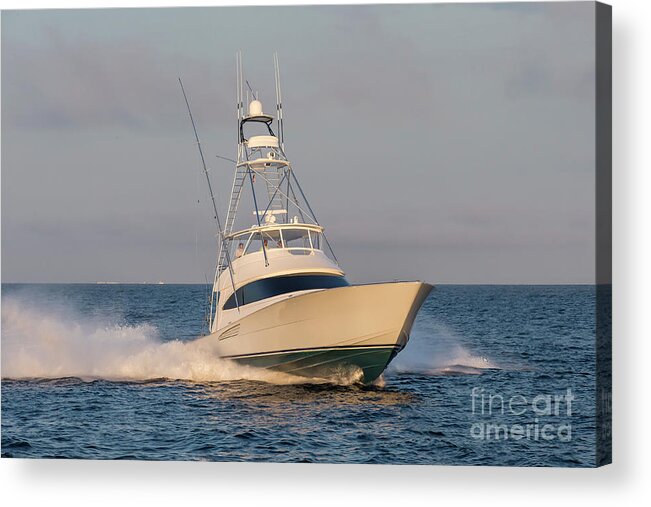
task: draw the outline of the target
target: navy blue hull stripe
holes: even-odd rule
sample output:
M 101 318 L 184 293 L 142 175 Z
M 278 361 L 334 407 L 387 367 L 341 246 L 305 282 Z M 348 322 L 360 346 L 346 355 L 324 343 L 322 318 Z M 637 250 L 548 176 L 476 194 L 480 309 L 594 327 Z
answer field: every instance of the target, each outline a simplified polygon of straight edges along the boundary
M 334 350 L 368 349 L 375 349 L 373 348 L 384 349 L 388 348 L 395 349 L 402 349 L 401 345 L 391 344 L 389 345 L 359 345 L 339 346 L 316 348 L 308 348 L 290 349 L 257 353 L 240 355 L 220 356 L 221 358 L 228 359 L 236 359 L 263 356 L 292 353 L 309 352 L 318 352 Z

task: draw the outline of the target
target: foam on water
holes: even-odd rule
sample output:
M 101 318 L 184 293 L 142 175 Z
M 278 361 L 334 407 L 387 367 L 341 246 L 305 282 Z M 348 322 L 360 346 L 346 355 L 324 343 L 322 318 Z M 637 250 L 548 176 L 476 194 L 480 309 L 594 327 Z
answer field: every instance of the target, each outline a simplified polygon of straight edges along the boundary
M 406 373 L 415 373 L 436 375 L 457 374 L 480 374 L 483 370 L 500 368 L 497 364 L 483 356 L 475 355 L 463 345 L 461 339 L 451 330 L 446 326 L 431 319 L 421 319 L 414 328 L 407 346 L 390 365 L 389 372 Z
M 281 384 L 304 383 L 307 379 L 261 369 L 246 367 L 218 357 L 213 340 L 205 337 L 190 341 L 160 341 L 157 328 L 148 324 L 131 326 L 112 323 L 104 319 L 83 318 L 70 312 L 66 315 L 58 311 L 50 311 L 29 307 L 22 301 L 3 298 L 2 311 L 2 377 L 16 379 L 77 377 L 87 379 L 128 380 L 145 380 L 163 378 L 199 381 L 256 380 Z

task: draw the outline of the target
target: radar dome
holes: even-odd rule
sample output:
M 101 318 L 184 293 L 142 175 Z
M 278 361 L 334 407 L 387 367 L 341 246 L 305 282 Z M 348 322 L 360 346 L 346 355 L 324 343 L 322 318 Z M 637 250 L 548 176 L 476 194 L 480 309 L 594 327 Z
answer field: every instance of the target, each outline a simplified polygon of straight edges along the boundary
M 250 102 L 249 107 L 249 115 L 252 116 L 260 116 L 263 114 L 262 109 L 262 105 L 260 101 L 258 100 L 254 100 Z

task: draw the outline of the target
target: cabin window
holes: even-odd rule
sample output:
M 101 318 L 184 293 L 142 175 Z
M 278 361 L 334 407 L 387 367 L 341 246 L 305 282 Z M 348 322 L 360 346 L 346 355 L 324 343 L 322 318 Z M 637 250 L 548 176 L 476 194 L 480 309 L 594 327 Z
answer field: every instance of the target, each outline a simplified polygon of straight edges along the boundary
M 312 249 L 309 235 L 310 231 L 306 229 L 287 229 L 283 231 L 283 237 L 286 248 Z
M 320 241 L 321 234 L 318 232 L 314 231 L 310 231 L 309 233 L 312 246 L 313 249 L 321 250 Z
M 241 306 L 279 295 L 297 291 L 334 288 L 339 287 L 349 286 L 348 282 L 343 276 L 331 275 L 297 275 L 291 276 L 274 277 L 263 279 L 250 283 L 240 288 L 236 291 L 237 297 L 237 303 Z M 224 310 L 236 308 L 235 293 L 228 298 L 223 307 Z
M 276 248 L 282 248 L 282 242 L 281 235 L 279 230 L 272 230 L 263 232 L 262 236 L 265 243 L 265 248 L 269 249 Z

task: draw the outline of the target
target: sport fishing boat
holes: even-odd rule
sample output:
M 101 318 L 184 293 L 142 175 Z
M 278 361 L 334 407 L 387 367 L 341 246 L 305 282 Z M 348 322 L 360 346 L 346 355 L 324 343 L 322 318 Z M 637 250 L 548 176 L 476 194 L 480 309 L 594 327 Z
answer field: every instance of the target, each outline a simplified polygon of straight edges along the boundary
M 243 77 L 241 55 L 237 54 L 237 158 L 228 209 L 223 227 L 214 199 L 213 204 L 219 232 L 219 248 L 208 317 L 210 335 L 215 339 L 220 356 L 247 365 L 275 370 L 306 377 L 330 379 L 353 375 L 363 383 L 370 383 L 379 377 L 394 357 L 406 346 L 415 316 L 433 286 L 419 281 L 411 281 L 352 285 L 347 280 L 321 225 L 306 198 L 285 152 L 283 116 L 278 59 L 274 53 L 276 117 L 264 112 L 259 97 Z M 212 197 L 212 190 L 195 127 L 195 134 Z M 253 210 L 241 213 L 246 200 Z M 238 217 L 243 225 L 236 227 Z

